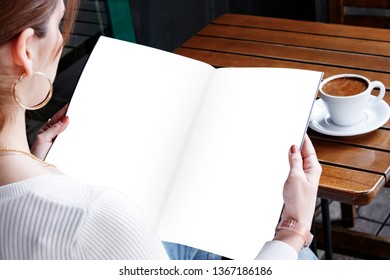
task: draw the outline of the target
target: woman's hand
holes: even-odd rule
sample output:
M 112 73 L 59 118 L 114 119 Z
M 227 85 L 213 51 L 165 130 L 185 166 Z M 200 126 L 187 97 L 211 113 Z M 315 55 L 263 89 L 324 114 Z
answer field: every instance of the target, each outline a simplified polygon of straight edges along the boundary
M 318 161 L 314 148 L 308 136 L 306 135 L 301 153 L 295 145 L 291 147 L 289 156 L 290 172 L 284 186 L 283 195 L 285 205 L 282 214 L 282 218 L 287 218 L 294 219 L 302 225 L 310 229 L 314 213 L 320 176 L 322 171 L 321 165 Z
M 281 215 L 281 218 L 286 218 L 295 220 L 306 229 L 310 231 L 316 204 L 317 194 L 320 177 L 322 170 L 320 163 L 319 163 L 313 146 L 308 136 L 306 134 L 301 153 L 295 145 L 291 147 L 289 155 L 290 171 L 284 186 L 283 194 L 284 202 L 284 208 Z M 302 248 L 303 242 L 302 238 L 294 236 L 294 232 L 286 230 L 282 230 L 276 235 L 275 239 L 286 241 L 286 239 L 295 239 L 295 242 L 287 242 L 299 251 Z
M 62 109 L 55 114 L 37 133 L 36 138 L 31 148 L 31 152 L 36 156 L 42 159 L 45 158 L 50 148 L 53 143 L 55 138 L 62 132 L 66 129 L 69 123 L 69 119 L 66 115 L 68 105 L 65 105 Z

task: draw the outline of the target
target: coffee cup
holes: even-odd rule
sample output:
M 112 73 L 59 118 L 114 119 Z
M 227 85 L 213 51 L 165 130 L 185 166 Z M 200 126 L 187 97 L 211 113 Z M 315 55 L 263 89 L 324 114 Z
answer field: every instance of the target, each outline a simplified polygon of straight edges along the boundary
M 364 76 L 353 74 L 342 74 L 329 77 L 321 82 L 319 90 L 321 99 L 322 99 L 333 123 L 340 126 L 351 126 L 360 122 L 364 115 L 364 111 L 368 106 L 372 106 L 374 103 L 379 102 L 383 99 L 385 92 L 385 87 L 381 81 L 371 81 Z M 371 97 L 374 88 L 379 88 L 380 91 L 378 96 Z

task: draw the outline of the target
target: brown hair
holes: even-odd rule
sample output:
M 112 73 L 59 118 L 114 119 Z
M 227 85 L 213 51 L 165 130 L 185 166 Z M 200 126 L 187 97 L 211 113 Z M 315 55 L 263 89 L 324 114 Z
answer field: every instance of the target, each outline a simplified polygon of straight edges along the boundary
M 47 31 L 49 19 L 58 5 L 58 0 L 0 0 L 0 46 L 10 41 L 18 36 L 21 32 L 27 28 L 33 28 L 37 36 L 44 37 Z M 77 14 L 79 0 L 66 0 L 66 9 L 62 31 L 64 39 L 64 45 L 67 41 L 72 29 L 74 20 Z
M 35 33 L 39 37 L 43 37 L 47 34 L 49 20 L 57 7 L 60 0 L 0 0 L 0 47 L 16 38 L 23 31 L 28 28 L 33 28 Z M 62 26 L 63 44 L 64 46 L 69 38 L 78 9 L 79 4 L 79 0 L 65 0 L 66 4 L 66 8 Z M 3 100 L 0 104 L 0 131 L 3 127 L 7 116 L 6 109 L 1 107 Z

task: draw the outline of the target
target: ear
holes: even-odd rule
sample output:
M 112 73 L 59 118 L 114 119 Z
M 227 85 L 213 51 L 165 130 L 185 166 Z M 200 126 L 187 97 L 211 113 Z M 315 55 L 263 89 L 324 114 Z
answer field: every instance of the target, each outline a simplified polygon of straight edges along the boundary
M 16 38 L 12 47 L 12 54 L 14 62 L 17 65 L 23 67 L 26 76 L 30 77 L 33 73 L 33 63 L 32 59 L 33 51 L 32 41 L 34 34 L 34 30 L 31 28 L 27 28 L 19 34 L 20 35 Z

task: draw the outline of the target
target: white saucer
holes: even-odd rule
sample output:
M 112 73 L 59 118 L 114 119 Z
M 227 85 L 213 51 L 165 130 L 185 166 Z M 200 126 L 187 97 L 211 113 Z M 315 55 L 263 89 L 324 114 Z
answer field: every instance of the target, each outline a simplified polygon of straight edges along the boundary
M 327 110 L 324 104 L 322 98 L 315 101 L 310 119 L 309 126 L 312 129 L 320 133 L 333 136 L 351 136 L 363 134 L 370 132 L 380 127 L 385 124 L 388 120 L 390 116 L 390 107 L 386 102 L 382 100 L 374 104 L 369 107 L 364 111 L 364 115 L 362 119 L 358 124 L 351 126 L 341 126 L 334 124 L 331 120 Z M 375 98 L 373 95 L 371 98 Z

